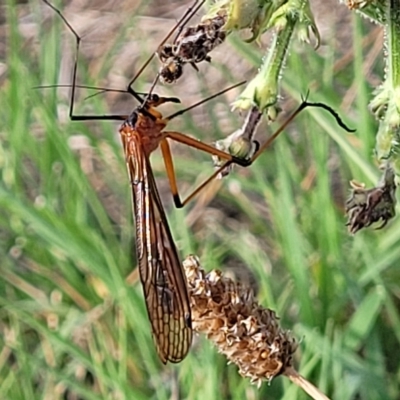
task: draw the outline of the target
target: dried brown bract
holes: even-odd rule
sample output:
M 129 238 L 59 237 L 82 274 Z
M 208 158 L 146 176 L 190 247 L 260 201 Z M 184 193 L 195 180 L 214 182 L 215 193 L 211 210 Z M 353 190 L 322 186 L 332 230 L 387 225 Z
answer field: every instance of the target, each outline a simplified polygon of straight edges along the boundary
M 346 212 L 348 215 L 347 225 L 350 233 L 354 234 L 361 229 L 369 226 L 375 222 L 382 220 L 382 224 L 377 229 L 383 228 L 391 218 L 395 217 L 395 209 L 396 199 L 395 194 L 396 188 L 394 171 L 389 165 L 385 170 L 380 182 L 376 187 L 369 189 L 365 189 L 364 185 L 351 180 L 352 192 L 350 197 L 346 203 Z
M 252 383 L 261 384 L 263 380 L 271 381 L 275 377 L 283 373 L 292 366 L 292 357 L 298 345 L 289 332 L 284 330 L 279 326 L 279 320 L 274 311 L 266 309 L 259 305 L 250 289 L 223 276 L 220 271 L 212 271 L 208 273 L 201 269 L 198 260 L 195 256 L 189 256 L 183 263 L 187 279 L 191 301 L 193 330 L 205 334 L 229 360 L 237 365 L 242 376 L 250 378 Z

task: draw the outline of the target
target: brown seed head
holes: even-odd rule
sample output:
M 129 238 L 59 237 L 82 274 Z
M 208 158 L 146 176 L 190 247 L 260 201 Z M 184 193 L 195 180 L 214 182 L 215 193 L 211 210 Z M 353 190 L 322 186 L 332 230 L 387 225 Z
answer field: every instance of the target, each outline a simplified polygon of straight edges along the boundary
M 193 329 L 197 332 L 205 334 L 229 360 L 237 365 L 242 376 L 250 378 L 252 382 L 260 386 L 263 380 L 270 381 L 278 375 L 284 373 L 286 369 L 292 366 L 292 358 L 297 346 L 296 342 L 291 336 L 289 332 L 281 329 L 275 312 L 259 305 L 250 289 L 223 276 L 221 272 L 216 270 L 206 273 L 201 267 L 196 256 L 189 256 L 183 263 L 187 279 L 191 301 Z
M 354 181 L 350 182 L 352 189 L 351 197 L 346 201 L 346 212 L 348 216 L 347 227 L 348 225 L 350 233 L 354 234 L 359 230 L 365 227 L 368 227 L 375 222 L 382 220 L 382 225 L 376 229 L 382 229 L 391 218 L 395 217 L 395 209 L 396 199 L 395 195 L 396 187 L 394 170 L 388 165 L 377 187 L 369 189 L 365 189 L 364 185 L 358 183 Z

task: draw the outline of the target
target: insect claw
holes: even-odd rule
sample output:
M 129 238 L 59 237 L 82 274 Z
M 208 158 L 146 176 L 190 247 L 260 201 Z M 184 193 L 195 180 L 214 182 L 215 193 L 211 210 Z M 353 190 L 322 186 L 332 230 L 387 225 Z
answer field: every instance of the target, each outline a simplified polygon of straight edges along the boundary
M 199 72 L 199 68 L 197 66 L 194 62 L 190 62 L 190 65 L 198 72 Z

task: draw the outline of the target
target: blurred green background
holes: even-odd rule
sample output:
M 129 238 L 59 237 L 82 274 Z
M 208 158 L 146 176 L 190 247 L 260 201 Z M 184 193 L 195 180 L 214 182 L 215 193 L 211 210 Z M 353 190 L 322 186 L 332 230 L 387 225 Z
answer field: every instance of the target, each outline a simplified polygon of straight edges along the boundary
M 37 85 L 70 84 L 75 40 L 55 14 L 39 0 L 16 3 L 10 0 L 0 5 L 0 102 L 0 399 L 304 399 L 309 398 L 282 376 L 258 390 L 236 372 L 205 338 L 196 336 L 190 354 L 180 365 L 161 366 L 152 341 L 140 284 L 128 285 L 124 280 L 136 268 L 130 191 L 116 122 L 70 122 L 68 116 L 69 88 L 33 89 Z M 183 210 L 173 209 L 161 156 L 156 152 L 151 160 L 180 255 L 197 254 L 206 269 L 218 268 L 253 286 L 261 303 L 277 312 L 284 328 L 291 330 L 300 343 L 295 362 L 297 370 L 333 399 L 399 399 L 400 368 L 400 219 L 394 219 L 383 231 L 368 230 L 351 237 L 345 226 L 344 203 L 349 191 L 348 180 L 355 178 L 372 187 L 380 174 L 372 158 L 377 124 L 366 109 L 372 92 L 383 78 L 383 29 L 360 18 L 336 1 L 311 2 L 323 43 L 316 53 L 310 45 L 293 42 L 282 80 L 282 117 L 294 109 L 309 88 L 311 101 L 322 101 L 335 108 L 356 133 L 351 135 L 341 130 L 328 113 L 315 109 L 305 111 L 257 162 L 248 169 L 238 168 L 226 179 L 218 181 Z M 80 83 L 122 89 L 192 1 L 74 1 L 58 3 L 66 17 L 83 38 L 78 72 Z M 244 44 L 246 34 L 233 36 L 212 54 L 212 64 L 200 63 L 198 73 L 188 66 L 181 81 L 174 86 L 156 88 L 157 93 L 178 96 L 185 107 L 238 81 L 252 78 L 271 39 L 266 35 L 260 46 Z M 188 113 L 171 124 L 171 128 L 210 142 L 224 137 L 239 127 L 245 117 L 230 112 L 230 104 L 240 92 L 236 89 Z M 174 145 L 176 168 L 183 194 L 213 171 L 210 158 Z M 131 97 L 115 92 L 85 100 L 86 91 L 78 92 L 76 114 L 129 114 L 136 105 Z M 147 90 L 159 66 L 155 59 L 135 85 L 136 90 Z M 261 142 L 276 128 L 263 123 L 257 133 Z M 166 114 L 179 108 L 165 108 Z

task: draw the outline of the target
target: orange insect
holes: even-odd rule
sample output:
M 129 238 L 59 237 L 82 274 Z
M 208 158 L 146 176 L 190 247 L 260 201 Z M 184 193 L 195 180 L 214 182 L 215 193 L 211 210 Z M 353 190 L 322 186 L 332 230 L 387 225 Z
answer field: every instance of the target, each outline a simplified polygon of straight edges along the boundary
M 143 110 L 135 110 L 122 125 L 119 131 L 121 136 L 133 195 L 133 212 L 135 216 L 136 230 L 136 250 L 142 284 L 148 313 L 152 326 L 152 330 L 160 359 L 164 364 L 168 361 L 179 362 L 185 357 L 190 347 L 192 339 L 190 304 L 187 290 L 186 281 L 176 247 L 173 240 L 159 195 L 149 160 L 150 153 L 156 149 L 163 136 L 162 131 L 166 125 L 154 107 L 166 101 L 175 99 L 159 98 L 153 94 L 143 106 Z
M 331 112 L 340 124 L 340 119 L 330 107 L 320 103 L 310 103 L 303 101 L 298 108 L 289 118 L 255 153 L 251 158 L 237 157 L 178 132 L 165 130 L 169 121 L 191 109 L 244 83 L 244 81 L 165 118 L 156 108 L 166 102 L 180 103 L 179 99 L 172 97 L 161 97 L 150 92 L 143 97 L 130 86 L 140 74 L 131 81 L 126 91 L 136 98 L 140 104 L 129 116 L 123 115 L 95 116 L 74 115 L 73 110 L 76 87 L 86 87 L 76 85 L 77 65 L 79 51 L 80 37 L 59 10 L 47 1 L 42 0 L 59 15 L 76 38 L 76 58 L 73 70 L 73 82 L 69 115 L 72 120 L 124 120 L 119 130 L 123 147 L 131 186 L 136 230 L 136 252 L 140 275 L 148 314 L 152 327 L 152 333 L 159 357 L 163 363 L 170 362 L 177 363 L 184 359 L 190 348 L 192 337 L 190 302 L 184 273 L 159 195 L 149 160 L 150 154 L 160 146 L 175 205 L 179 208 L 187 203 L 220 173 L 227 170 L 232 163 L 248 167 L 304 108 L 311 106 L 322 107 Z M 219 164 L 218 169 L 183 201 L 179 197 L 172 158 L 168 140 L 173 140 L 208 153 L 218 158 Z M 242 129 L 252 138 L 260 116 L 254 110 L 256 122 L 249 118 Z M 139 71 L 141 73 L 154 56 L 154 53 Z M 180 20 L 175 28 L 185 19 L 186 14 Z M 94 88 L 101 92 L 109 89 Z M 173 29 L 167 36 L 171 36 Z
M 179 102 L 177 98 L 167 98 L 152 94 L 145 103 L 138 107 L 123 123 L 119 131 L 122 141 L 133 194 L 133 208 L 136 226 L 136 250 L 147 309 L 158 353 L 162 362 L 179 362 L 185 357 L 190 347 L 192 336 L 190 306 L 185 277 L 175 244 L 173 240 L 159 195 L 149 160 L 150 153 L 160 146 L 162 151 L 175 203 L 178 207 L 182 207 L 188 200 L 181 202 L 177 188 L 170 149 L 167 139 L 171 139 L 188 145 L 225 159 L 233 159 L 230 155 L 180 133 L 164 130 L 168 123 L 175 115 L 165 118 L 154 108 L 166 102 Z M 199 191 L 197 190 L 189 197 L 191 198 Z
M 225 90 L 188 108 L 165 118 L 155 108 L 166 102 L 181 102 L 176 98 L 159 97 L 155 94 L 148 94 L 143 98 L 129 86 L 127 91 L 139 101 L 140 105 L 130 115 L 90 116 L 74 115 L 73 110 L 75 94 L 76 82 L 78 56 L 80 40 L 79 36 L 60 11 L 47 1 L 42 0 L 59 15 L 76 38 L 77 55 L 73 71 L 73 81 L 69 116 L 73 120 L 124 120 L 119 130 L 125 155 L 128 172 L 132 189 L 133 208 L 136 230 L 136 250 L 139 269 L 148 314 L 152 327 L 152 331 L 158 354 L 162 362 L 179 362 L 187 355 L 192 339 L 191 316 L 190 305 L 185 275 L 172 236 L 159 195 L 149 160 L 150 153 L 160 146 L 163 154 L 174 200 L 177 207 L 181 207 L 201 189 L 196 190 L 189 198 L 181 202 L 177 189 L 171 153 L 167 139 L 171 139 L 207 152 L 223 159 L 234 160 L 232 156 L 178 132 L 164 130 L 170 120 L 188 110 L 237 86 Z M 236 163 L 247 164 L 238 159 Z

